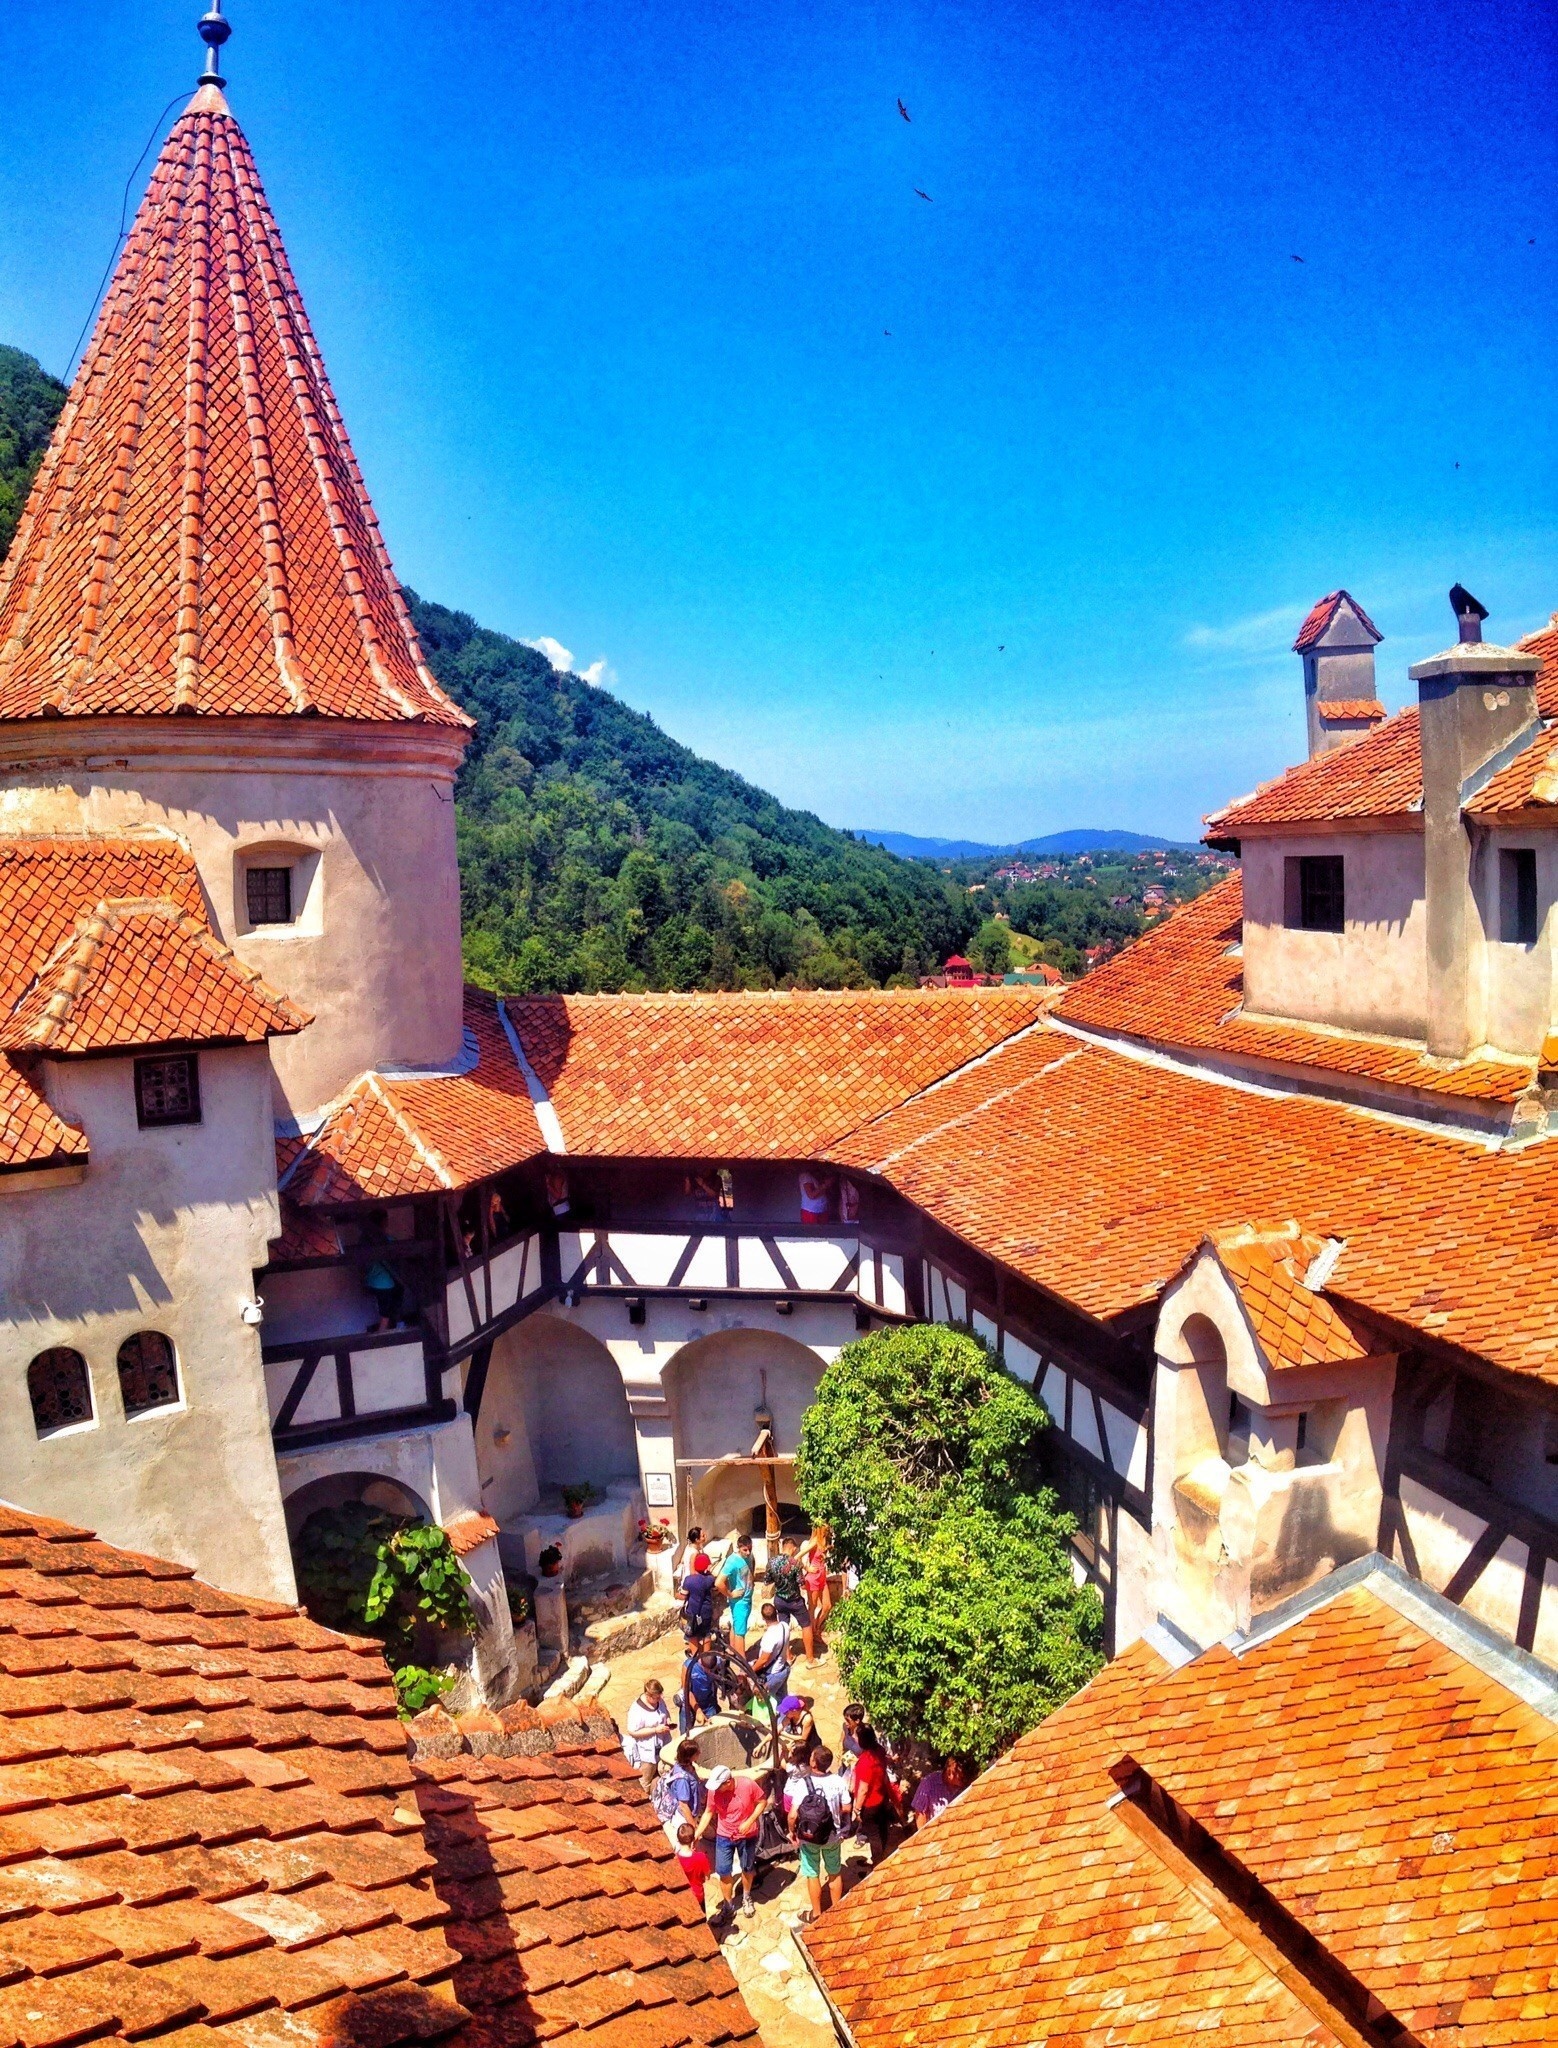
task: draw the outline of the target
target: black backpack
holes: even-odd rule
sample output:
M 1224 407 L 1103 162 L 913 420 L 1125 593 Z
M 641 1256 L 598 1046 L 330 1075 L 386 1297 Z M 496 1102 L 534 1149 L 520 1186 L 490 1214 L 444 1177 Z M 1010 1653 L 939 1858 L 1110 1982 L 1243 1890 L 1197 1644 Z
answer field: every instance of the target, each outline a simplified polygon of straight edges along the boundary
M 835 1825 L 832 1810 L 824 1793 L 820 1790 L 808 1773 L 804 1778 L 807 1789 L 795 1812 L 795 1830 L 798 1840 L 810 1846 L 822 1846 L 832 1841 L 835 1834 Z

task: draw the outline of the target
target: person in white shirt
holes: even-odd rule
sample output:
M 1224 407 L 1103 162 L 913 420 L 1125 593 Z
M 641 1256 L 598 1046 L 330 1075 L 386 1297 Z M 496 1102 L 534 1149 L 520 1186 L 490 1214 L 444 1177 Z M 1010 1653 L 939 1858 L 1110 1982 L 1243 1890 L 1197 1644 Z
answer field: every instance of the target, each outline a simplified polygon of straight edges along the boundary
M 661 1681 L 651 1678 L 629 1708 L 626 1717 L 623 1748 L 627 1760 L 637 1766 L 646 1792 L 652 1787 L 658 1775 L 660 1754 L 671 1733 L 671 1718 Z
M 764 1628 L 757 1650 L 751 1661 L 753 1670 L 762 1680 L 771 1700 L 776 1704 L 786 1694 L 790 1669 L 790 1623 L 780 1616 L 774 1602 L 764 1602 L 761 1612 Z
M 842 1842 L 850 1820 L 851 1804 L 847 1778 L 834 1773 L 832 1751 L 821 1745 L 814 1748 L 806 1762 L 795 1765 L 785 1785 L 784 1800 L 791 1835 L 800 1848 L 800 1872 L 807 1886 L 811 1909 L 801 1919 L 813 1920 L 842 1897 Z M 818 1794 L 825 1803 L 832 1823 L 825 1840 L 817 1841 L 802 1812 L 808 1799 L 814 1808 Z

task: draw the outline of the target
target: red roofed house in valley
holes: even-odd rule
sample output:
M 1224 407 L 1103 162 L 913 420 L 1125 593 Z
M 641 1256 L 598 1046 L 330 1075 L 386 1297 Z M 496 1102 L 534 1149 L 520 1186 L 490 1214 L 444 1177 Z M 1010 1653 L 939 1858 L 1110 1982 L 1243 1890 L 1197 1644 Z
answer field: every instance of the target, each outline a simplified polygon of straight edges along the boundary
M 810 1936 L 811 1953 L 854 2040 L 1162 2041 L 1171 2011 L 1245 2041 L 1538 2041 L 1553 1947 L 1509 1933 L 1520 2011 L 1487 1944 L 1503 1913 L 1480 1843 L 1508 1844 L 1526 1927 L 1551 1927 L 1551 1873 L 1524 1844 L 1553 1739 L 1531 1725 L 1558 1656 L 1558 627 L 1501 648 L 1457 584 L 1458 643 L 1412 670 L 1418 702 L 1386 718 L 1374 694 L 1375 626 L 1339 589 L 1301 627 L 1309 758 L 1208 822 L 1243 868 L 1064 990 L 970 984 L 877 991 L 504 996 L 462 987 L 452 791 L 470 723 L 425 665 L 247 142 L 212 76 L 169 135 L 0 580 L 0 1376 L 0 1494 L 21 1516 L 0 1526 L 0 1701 L 18 1784 L 4 1949 L 28 1973 L 65 1942 L 107 2030 L 149 2034 L 223 2011 L 253 2048 L 382 2037 L 308 2031 L 313 2006 L 371 1981 L 446 1984 L 472 2013 L 532 1986 L 535 2019 L 468 2022 L 470 2048 L 579 2030 L 617 2044 L 740 2035 L 723 1978 L 660 1895 L 662 1861 L 606 1752 L 405 1769 L 369 1657 L 297 1619 L 293 1543 L 316 1507 L 391 1503 L 449 1528 L 483 1620 L 464 1688 L 498 1712 L 532 1676 L 504 1577 L 555 1543 L 565 1583 L 641 1573 L 640 1515 L 726 1535 L 765 1526 L 753 1437 L 771 1432 L 785 1507 L 800 1423 L 827 1363 L 859 1333 L 926 1319 L 973 1327 L 1048 1407 L 1045 1455 L 1119 1662 Z M 1412 1921 L 1391 1951 L 1346 1845 L 1384 1840 Z M 492 1836 L 491 1873 L 466 1859 L 446 1901 L 416 1841 Z M 1361 1780 L 1347 1712 L 1386 1723 L 1391 1776 Z M 1414 1701 L 1458 1760 L 1423 1770 Z M 268 1833 L 273 1802 L 299 1809 L 297 1857 Z M 991 1997 L 1011 2000 L 1006 2034 L 964 2023 Z M 508 1944 L 534 1935 L 550 1953 L 517 1976 Z M 79 1911 L 28 1920 L 39 1882 Z M 154 1917 L 177 1926 L 169 1948 L 132 1949 Z M 225 1732 L 187 1739 L 195 1706 Z

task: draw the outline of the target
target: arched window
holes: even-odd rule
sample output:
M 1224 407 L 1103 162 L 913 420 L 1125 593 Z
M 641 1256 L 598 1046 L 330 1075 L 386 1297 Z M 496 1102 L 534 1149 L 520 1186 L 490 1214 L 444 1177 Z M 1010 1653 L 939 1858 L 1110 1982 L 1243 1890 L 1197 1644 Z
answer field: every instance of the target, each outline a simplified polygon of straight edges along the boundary
M 117 1363 L 125 1415 L 129 1417 L 179 1402 L 178 1374 L 173 1347 L 166 1337 L 157 1332 L 143 1331 L 130 1336 L 119 1348 Z
M 79 1352 L 66 1347 L 54 1347 L 41 1352 L 30 1362 L 26 1378 L 37 1432 L 40 1438 L 93 1419 L 91 1383 L 87 1364 Z

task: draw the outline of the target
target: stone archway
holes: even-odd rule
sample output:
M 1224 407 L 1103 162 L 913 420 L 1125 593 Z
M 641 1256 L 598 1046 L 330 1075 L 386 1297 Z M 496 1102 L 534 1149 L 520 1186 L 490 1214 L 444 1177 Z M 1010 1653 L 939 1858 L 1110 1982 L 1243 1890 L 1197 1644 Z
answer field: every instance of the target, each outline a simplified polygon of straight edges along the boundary
M 398 1515 L 416 1516 L 429 1523 L 433 1518 L 427 1503 L 411 1488 L 394 1479 L 372 1472 L 331 1473 L 303 1484 L 285 1498 L 283 1505 L 289 1541 L 296 1557 L 297 1538 L 304 1524 L 315 1511 L 360 1501 L 373 1508 Z
M 533 1511 L 556 1487 L 583 1481 L 603 1491 L 639 1483 L 637 1440 L 620 1371 L 608 1348 L 590 1332 L 561 1317 L 543 1312 L 524 1320 L 495 1343 L 476 1436 L 483 1506 L 503 1524 Z
M 757 1432 L 756 1413 L 766 1398 L 779 1451 L 793 1453 L 798 1443 L 802 1418 L 826 1365 L 807 1345 L 776 1331 L 736 1329 L 709 1334 L 683 1346 L 665 1368 L 664 1381 L 678 1459 L 716 1459 L 749 1451 Z M 679 1467 L 679 1525 L 699 1524 L 713 1537 L 752 1529 L 752 1514 L 763 1502 L 762 1474 L 753 1467 L 699 1469 Z M 796 1507 L 793 1475 L 787 1466 L 780 1471 L 778 1489 L 782 1509 Z

